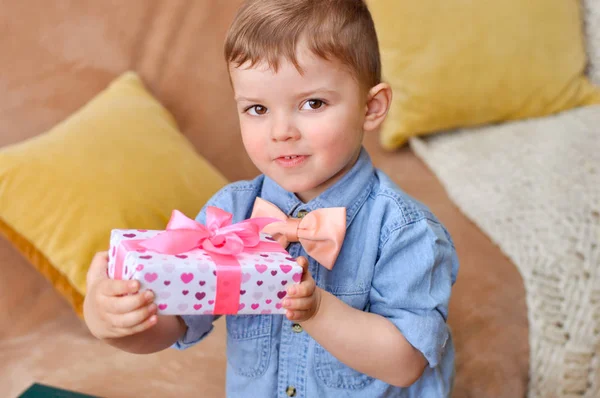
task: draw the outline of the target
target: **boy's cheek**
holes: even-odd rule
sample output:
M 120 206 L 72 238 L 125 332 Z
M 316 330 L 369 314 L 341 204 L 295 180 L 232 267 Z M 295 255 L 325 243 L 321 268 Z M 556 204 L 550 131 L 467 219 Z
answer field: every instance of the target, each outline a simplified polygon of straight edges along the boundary
M 247 149 L 257 150 L 264 147 L 264 141 L 267 136 L 267 134 L 260 129 L 255 127 L 251 127 L 243 125 L 241 125 L 241 130 L 242 140 Z
M 263 157 L 265 152 L 264 145 L 261 145 L 261 140 L 249 136 L 243 135 L 243 143 L 247 153 L 253 161 L 258 160 Z

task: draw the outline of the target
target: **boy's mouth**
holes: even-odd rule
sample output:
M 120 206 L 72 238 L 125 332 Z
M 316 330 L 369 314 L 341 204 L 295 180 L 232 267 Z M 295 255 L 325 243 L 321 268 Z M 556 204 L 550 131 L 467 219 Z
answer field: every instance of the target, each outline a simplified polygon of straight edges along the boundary
M 276 163 L 283 167 L 289 168 L 296 167 L 304 163 L 305 161 L 308 157 L 307 155 L 287 155 L 285 156 L 281 156 L 275 159 Z

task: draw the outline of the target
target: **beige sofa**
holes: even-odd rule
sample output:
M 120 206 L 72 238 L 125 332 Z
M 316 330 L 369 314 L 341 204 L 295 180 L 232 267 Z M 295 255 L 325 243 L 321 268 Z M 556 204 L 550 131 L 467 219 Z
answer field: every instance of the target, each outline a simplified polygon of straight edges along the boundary
M 1 3 L 0 12 L 0 148 L 40 134 L 76 110 L 125 70 L 136 70 L 161 102 L 174 114 L 183 132 L 199 152 L 231 180 L 254 177 L 257 172 L 243 152 L 221 48 L 222 40 L 239 0 L 157 1 L 139 0 L 123 1 L 62 0 L 49 3 L 24 0 Z M 82 322 L 42 276 L 4 240 L 0 240 L 0 397 L 14 397 L 35 381 L 106 397 L 217 397 L 224 396 L 225 347 L 224 322 L 219 321 L 215 331 L 204 343 L 184 352 L 169 350 L 149 356 L 129 355 L 104 345 L 91 336 Z M 457 349 L 456 397 L 519 397 L 525 394 L 528 375 L 528 331 L 524 289 L 519 273 L 485 235 L 458 211 L 432 173 L 407 148 L 391 153 L 381 150 L 375 137 L 368 137 L 366 145 L 374 161 L 410 194 L 427 204 L 448 227 L 455 240 L 461 262 L 460 274 L 450 306 L 450 321 Z

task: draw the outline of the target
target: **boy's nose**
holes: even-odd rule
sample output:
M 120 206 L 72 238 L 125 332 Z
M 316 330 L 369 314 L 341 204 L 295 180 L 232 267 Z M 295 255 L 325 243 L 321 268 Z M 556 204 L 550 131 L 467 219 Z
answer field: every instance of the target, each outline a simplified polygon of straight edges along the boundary
M 272 126 L 271 133 L 271 137 L 273 141 L 281 141 L 296 140 L 300 138 L 300 131 L 290 120 L 286 119 L 284 120 L 279 120 Z

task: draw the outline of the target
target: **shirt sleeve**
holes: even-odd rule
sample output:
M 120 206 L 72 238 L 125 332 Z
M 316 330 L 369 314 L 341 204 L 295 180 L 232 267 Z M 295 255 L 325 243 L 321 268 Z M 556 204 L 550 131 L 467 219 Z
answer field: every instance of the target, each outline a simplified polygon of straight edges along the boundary
M 422 353 L 432 368 L 436 367 L 440 362 L 449 334 L 447 323 L 448 305 L 452 286 L 456 278 L 458 263 L 455 250 L 449 236 L 441 224 L 427 219 L 423 219 L 416 222 L 405 225 L 391 231 L 382 244 L 379 258 L 376 265 L 370 295 L 370 311 L 386 317 L 397 327 L 410 344 Z
M 210 334 L 213 329 L 213 322 L 220 317 L 219 316 L 209 315 L 183 315 L 181 317 L 187 326 L 187 331 L 179 340 L 174 343 L 172 347 L 181 350 L 191 347 L 201 341 Z

